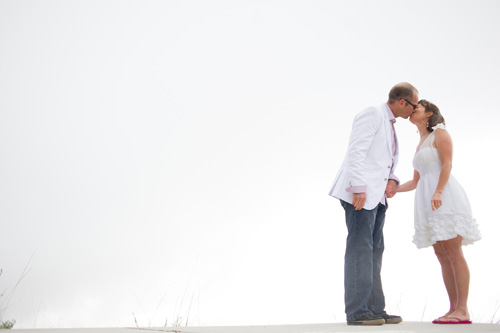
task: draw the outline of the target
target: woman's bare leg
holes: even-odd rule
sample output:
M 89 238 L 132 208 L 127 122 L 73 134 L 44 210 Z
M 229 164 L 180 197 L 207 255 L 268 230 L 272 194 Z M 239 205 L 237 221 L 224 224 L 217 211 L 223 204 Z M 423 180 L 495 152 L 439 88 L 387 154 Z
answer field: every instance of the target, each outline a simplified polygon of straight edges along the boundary
M 455 312 L 458 304 L 458 293 L 457 286 L 455 278 L 455 272 L 452 263 L 449 259 L 447 255 L 446 250 L 441 240 L 433 245 L 435 253 L 439 261 L 441 266 L 443 279 L 449 298 L 450 302 L 450 306 L 449 311 L 442 317 L 445 317 Z
M 453 268 L 457 295 L 455 310 L 447 315 L 450 317 L 455 317 L 464 320 L 469 320 L 470 318 L 467 305 L 470 279 L 470 272 L 462 250 L 462 236 L 457 236 L 456 238 L 441 242 L 442 243 L 447 255 L 449 261 L 450 261 Z

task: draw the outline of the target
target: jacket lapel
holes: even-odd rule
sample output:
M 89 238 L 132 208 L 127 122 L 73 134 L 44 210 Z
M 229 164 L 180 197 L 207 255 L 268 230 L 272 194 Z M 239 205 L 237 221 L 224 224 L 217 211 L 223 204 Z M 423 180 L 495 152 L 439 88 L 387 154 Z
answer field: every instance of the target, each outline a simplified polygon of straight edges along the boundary
M 383 106 L 382 104 L 382 110 L 384 118 L 384 124 L 386 136 L 386 140 L 389 150 L 391 153 L 391 155 L 393 155 L 392 146 L 392 137 L 391 124 L 389 120 L 389 117 L 387 111 L 385 103 Z M 397 138 L 396 140 L 396 150 L 397 148 Z

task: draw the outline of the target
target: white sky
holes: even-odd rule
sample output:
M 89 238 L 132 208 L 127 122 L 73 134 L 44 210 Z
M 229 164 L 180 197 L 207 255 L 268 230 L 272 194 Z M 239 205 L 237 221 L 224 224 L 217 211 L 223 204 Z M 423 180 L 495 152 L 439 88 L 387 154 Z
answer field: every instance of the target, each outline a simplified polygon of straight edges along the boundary
M 177 318 L 192 325 L 246 325 L 344 321 L 343 262 L 346 231 L 342 207 L 327 193 L 345 153 L 353 116 L 364 107 L 385 102 L 390 87 L 403 80 L 417 86 L 421 96 L 440 106 L 454 141 L 454 175 L 467 191 L 484 239 L 465 249 L 472 275 L 469 305 L 473 321 L 488 322 L 500 320 L 500 291 L 497 265 L 499 225 L 496 211 L 498 180 L 500 41 L 500 1 L 110 1 L 0 1 L 0 269 L 0 291 L 11 290 L 31 257 L 29 273 L 12 295 L 0 299 L 4 319 L 17 319 L 16 328 L 59 327 L 134 326 L 134 314 L 139 326 L 173 325 Z M 430 249 L 417 250 L 413 244 L 413 194 L 404 193 L 391 200 L 385 227 L 386 243 L 383 276 L 388 312 L 400 314 L 407 320 L 429 320 L 446 312 L 447 300 L 437 260 Z M 400 118 L 396 124 L 402 152 L 396 174 L 404 181 L 412 176 L 411 160 L 418 140 L 415 126 Z

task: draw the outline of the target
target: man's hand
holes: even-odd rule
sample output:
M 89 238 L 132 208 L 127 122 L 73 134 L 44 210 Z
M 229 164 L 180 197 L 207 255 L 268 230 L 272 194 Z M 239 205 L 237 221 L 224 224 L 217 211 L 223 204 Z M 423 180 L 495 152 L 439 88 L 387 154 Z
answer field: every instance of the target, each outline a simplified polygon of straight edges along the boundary
M 353 199 L 352 203 L 355 208 L 355 210 L 359 210 L 363 209 L 366 199 L 366 193 L 354 193 L 353 195 Z
M 396 193 L 397 182 L 395 181 L 396 180 L 390 179 L 387 184 L 385 192 L 388 199 L 389 198 L 393 198 Z

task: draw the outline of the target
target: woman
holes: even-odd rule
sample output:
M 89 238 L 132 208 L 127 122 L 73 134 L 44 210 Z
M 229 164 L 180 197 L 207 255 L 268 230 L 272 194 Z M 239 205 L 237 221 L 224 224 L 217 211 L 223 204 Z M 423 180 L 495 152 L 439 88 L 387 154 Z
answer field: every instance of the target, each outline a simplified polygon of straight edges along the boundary
M 420 141 L 413 159 L 414 173 L 413 180 L 396 187 L 395 192 L 404 192 L 416 189 L 415 200 L 415 233 L 413 241 L 418 248 L 433 246 L 436 255 L 441 265 L 443 278 L 450 302 L 450 309 L 445 315 L 432 322 L 439 324 L 471 324 L 470 317 L 467 306 L 470 273 L 461 246 L 470 244 L 481 238 L 477 225 L 472 216 L 468 199 L 463 189 L 451 174 L 452 162 L 452 140 L 444 126 L 445 122 L 437 106 L 425 100 L 420 100 L 409 120 L 417 126 L 420 136 Z

